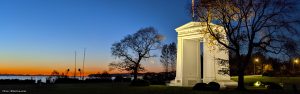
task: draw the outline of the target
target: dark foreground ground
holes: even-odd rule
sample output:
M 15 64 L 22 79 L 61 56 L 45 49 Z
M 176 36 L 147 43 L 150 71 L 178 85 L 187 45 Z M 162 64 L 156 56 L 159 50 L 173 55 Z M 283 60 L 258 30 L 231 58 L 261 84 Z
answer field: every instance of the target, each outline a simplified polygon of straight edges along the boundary
M 99 83 L 83 83 L 61 84 L 50 84 L 46 85 L 32 84 L 6 84 L 0 83 L 0 94 L 300 94 L 300 77 L 273 77 L 253 76 L 245 76 L 245 84 L 248 85 L 247 88 L 249 90 L 243 91 L 238 91 L 234 89 L 229 89 L 217 91 L 196 91 L 191 89 L 193 88 L 189 87 L 173 87 L 161 85 L 153 85 L 145 87 L 135 87 L 129 86 L 129 83 L 119 82 L 111 83 L 113 82 Z M 266 82 L 283 83 L 284 83 L 284 90 L 267 90 L 266 88 L 262 87 L 258 87 L 248 86 L 252 83 L 256 81 Z M 233 80 L 237 81 L 237 77 L 232 77 L 232 81 Z M 295 88 L 291 85 L 296 85 L 296 90 Z
M 188 87 L 171 87 L 159 85 L 153 85 L 146 87 L 135 87 L 129 86 L 129 83 L 83 83 L 79 84 L 63 84 L 45 85 L 27 84 L 19 85 L 21 84 L 0 85 L 0 94 L 300 94 L 290 90 L 269 90 L 257 88 L 247 88 L 250 90 L 244 91 L 238 91 L 233 89 L 217 91 L 195 91 Z

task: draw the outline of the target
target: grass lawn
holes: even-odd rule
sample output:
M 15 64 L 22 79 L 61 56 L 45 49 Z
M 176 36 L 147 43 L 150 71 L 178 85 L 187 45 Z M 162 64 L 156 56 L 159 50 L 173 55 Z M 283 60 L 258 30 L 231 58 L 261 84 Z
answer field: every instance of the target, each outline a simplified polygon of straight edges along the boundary
M 292 89 L 285 88 L 284 90 L 268 90 L 260 88 L 250 88 L 249 86 L 247 91 L 237 91 L 233 89 L 229 90 L 213 91 L 195 91 L 190 87 L 172 87 L 160 85 L 153 85 L 146 87 L 133 87 L 129 86 L 129 83 L 83 83 L 79 84 L 57 84 L 44 86 L 40 86 L 35 84 L 20 85 L 16 84 L 6 85 L 1 85 L 0 83 L 0 94 L 258 94 L 295 94 Z M 246 76 L 245 79 L 246 83 L 254 82 L 254 81 L 258 80 L 262 80 L 275 82 L 282 81 L 281 78 L 282 79 L 288 84 L 297 83 L 298 85 L 298 90 L 300 90 L 300 85 L 299 83 L 300 77 L 293 77 L 289 78 L 283 77 L 262 77 L 250 76 Z M 13 90 L 22 92 L 26 91 L 26 93 L 9 93 L 4 91 L 10 91 L 8 90 Z M 232 77 L 233 81 L 234 80 L 238 79 L 236 77 Z
M 244 76 L 245 82 L 245 83 L 249 83 L 257 81 L 267 82 L 265 81 L 278 83 L 293 84 L 299 84 L 300 86 L 300 77 L 268 77 L 259 75 L 255 75 L 255 76 L 250 75 L 248 76 Z M 233 76 L 235 77 L 231 77 L 232 80 L 237 81 L 238 77 L 237 79 L 237 76 Z
M 268 77 L 259 75 L 255 75 L 255 76 L 250 75 L 248 76 L 244 76 L 245 81 L 244 79 L 246 85 L 248 85 L 257 81 L 266 82 L 282 83 L 283 83 L 284 86 L 284 90 L 287 91 L 293 91 L 293 86 L 291 85 L 295 84 L 297 86 L 297 90 L 300 91 L 300 77 Z M 236 76 L 230 78 L 233 79 L 231 80 L 238 81 L 238 77 Z M 251 88 L 253 87 L 249 87 L 247 88 Z M 300 92 L 298 93 L 300 94 Z
M 195 91 L 190 87 L 171 87 L 159 85 L 153 85 L 146 87 L 134 87 L 128 86 L 128 83 L 113 83 L 115 84 L 109 83 L 91 83 L 87 84 L 57 84 L 48 86 L 28 85 L 0 85 L 1 92 L 0 94 L 251 94 L 255 93 L 266 94 L 264 93 L 273 94 L 289 94 L 293 93 L 289 91 L 275 90 L 270 91 L 258 89 L 254 89 L 246 91 L 227 90 L 215 91 Z M 26 91 L 26 93 L 6 93 L 2 91 L 4 90 L 13 90 Z

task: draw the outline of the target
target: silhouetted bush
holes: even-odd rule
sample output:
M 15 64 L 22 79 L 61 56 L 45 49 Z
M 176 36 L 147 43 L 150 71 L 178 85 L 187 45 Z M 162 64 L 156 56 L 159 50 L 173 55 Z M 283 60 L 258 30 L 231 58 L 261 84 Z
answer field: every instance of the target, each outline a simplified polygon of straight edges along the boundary
M 149 86 L 150 85 L 148 81 L 144 80 L 133 80 L 130 85 L 131 86 Z
M 216 82 L 211 82 L 208 84 L 210 88 L 210 90 L 214 91 L 218 91 L 220 88 L 220 84 Z
M 267 76 L 271 77 L 275 76 L 275 72 L 268 71 L 268 72 L 263 73 L 262 76 Z
M 122 82 L 131 82 L 132 81 L 131 78 L 122 78 Z
M 54 82 L 57 83 L 80 83 L 84 81 L 78 79 L 72 78 L 59 78 Z
M 218 91 L 220 89 L 220 85 L 218 83 L 214 82 L 210 82 L 209 84 L 203 83 L 197 83 L 193 88 L 193 90 L 197 90 L 210 91 Z
M 145 73 L 143 76 L 143 79 L 149 81 L 151 85 L 164 85 L 169 82 L 171 82 L 169 81 L 175 79 L 176 72 L 163 72 L 159 73 L 147 72 L 149 73 Z
M 114 80 L 116 82 L 122 82 L 123 81 L 123 77 L 121 76 L 116 76 Z
M 101 74 L 99 73 L 95 74 L 89 74 L 88 77 L 101 77 Z
M 193 90 L 209 90 L 210 89 L 208 84 L 204 83 L 197 83 L 193 88 Z
M 152 85 L 166 85 L 166 82 L 158 80 L 149 80 L 149 83 Z
M 112 81 L 117 82 L 131 82 L 131 78 L 125 78 L 122 76 L 116 76 L 114 80 Z
M 97 82 L 95 83 L 100 82 L 112 82 L 111 78 L 98 78 L 94 79 L 86 79 L 85 82 L 90 83 L 94 83 Z
M 284 88 L 282 87 L 278 84 L 273 82 L 266 82 L 263 84 L 267 86 L 267 89 L 276 90 L 282 90 Z

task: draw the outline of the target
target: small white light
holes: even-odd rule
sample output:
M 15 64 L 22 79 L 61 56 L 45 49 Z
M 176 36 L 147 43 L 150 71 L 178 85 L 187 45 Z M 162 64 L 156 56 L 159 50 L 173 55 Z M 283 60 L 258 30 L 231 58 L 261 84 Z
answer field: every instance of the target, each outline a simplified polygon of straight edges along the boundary
M 254 84 L 255 87 L 259 87 L 261 84 L 261 82 L 260 81 L 256 81 Z

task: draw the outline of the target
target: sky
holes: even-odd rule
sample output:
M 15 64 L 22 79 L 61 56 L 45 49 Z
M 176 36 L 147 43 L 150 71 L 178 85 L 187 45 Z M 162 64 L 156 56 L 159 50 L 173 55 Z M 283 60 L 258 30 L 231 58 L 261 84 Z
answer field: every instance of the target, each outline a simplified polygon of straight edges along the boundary
M 190 0 L 0 0 L 0 74 L 49 74 L 54 70 L 61 72 L 65 72 L 66 69 L 70 69 L 71 73 L 74 71 L 74 53 L 77 52 L 77 67 L 81 68 L 83 59 L 83 49 L 86 48 L 86 56 L 85 71 L 87 74 L 101 72 L 108 69 L 108 64 L 111 62 L 116 60 L 116 58 L 112 56 L 110 48 L 113 43 L 117 42 L 129 34 L 132 34 L 141 28 L 152 26 L 161 34 L 165 36 L 163 43 L 167 43 L 176 42 L 177 33 L 175 31 L 176 28 L 190 21 L 191 21 L 187 8 L 190 3 Z M 162 71 L 162 67 L 158 60 L 155 60 L 151 63 L 145 63 L 144 65 L 148 72 L 158 72 Z

